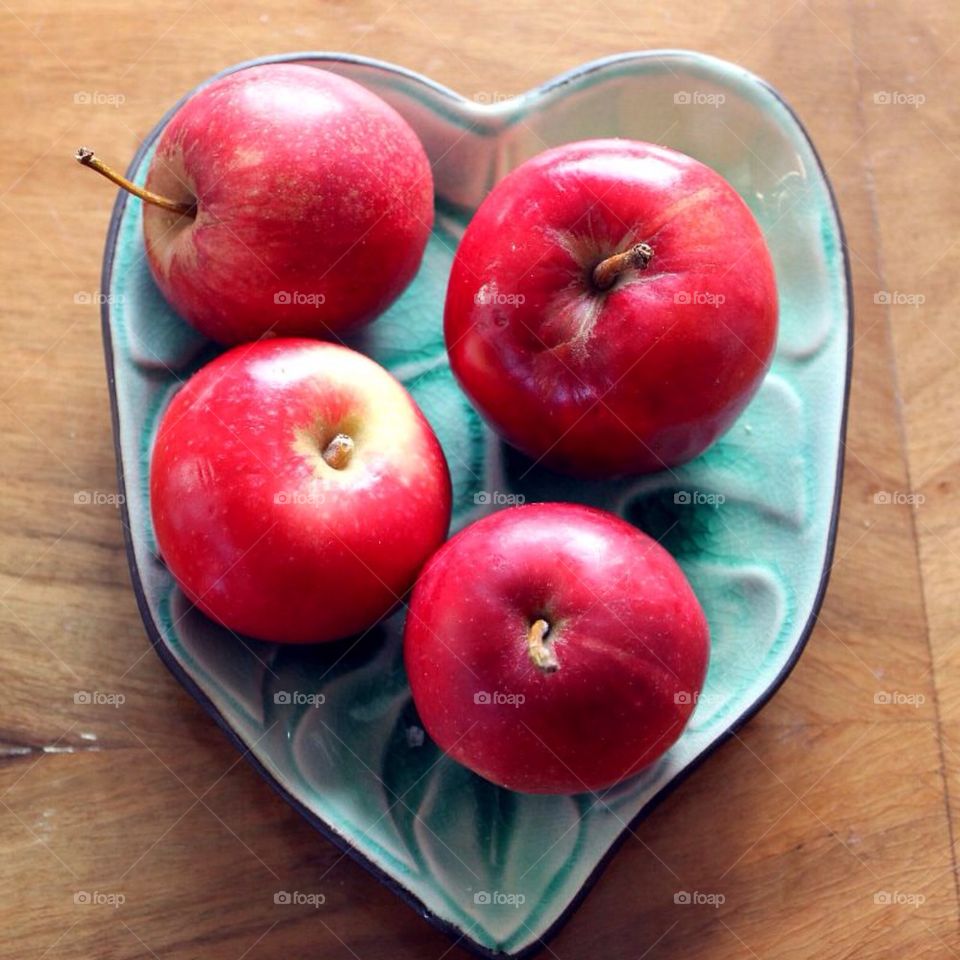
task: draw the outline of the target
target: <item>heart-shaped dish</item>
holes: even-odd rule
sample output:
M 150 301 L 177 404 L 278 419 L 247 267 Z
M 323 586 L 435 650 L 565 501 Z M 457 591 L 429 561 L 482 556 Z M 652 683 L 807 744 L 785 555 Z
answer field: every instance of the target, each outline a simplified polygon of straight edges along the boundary
M 773 89 L 740 67 L 683 50 L 615 56 L 580 67 L 520 97 L 490 104 L 471 101 L 401 67 L 342 54 L 300 53 L 257 61 L 300 61 L 347 75 L 390 101 L 417 130 L 434 164 L 437 222 L 422 268 L 403 298 L 353 344 L 385 365 L 407 385 L 436 429 L 450 462 L 455 492 L 455 528 L 512 499 L 580 501 L 613 509 L 661 540 L 683 566 L 706 609 L 714 642 L 708 680 L 689 728 L 664 758 L 646 772 L 600 795 L 524 796 L 493 787 L 440 754 L 420 729 L 401 665 L 399 612 L 361 644 L 284 648 L 236 640 L 189 607 L 156 554 L 150 519 L 147 478 L 151 444 L 161 412 L 182 381 L 218 351 L 175 316 L 152 283 L 144 258 L 140 201 L 119 195 L 111 222 L 103 271 L 103 328 L 131 577 L 147 630 L 158 654 L 282 795 L 323 832 L 436 924 L 460 936 L 479 953 L 515 956 L 532 950 L 563 923 L 626 833 L 664 792 L 762 706 L 790 672 L 810 631 L 825 589 L 837 518 L 849 367 L 851 300 L 842 228 L 825 173 L 800 122 Z M 474 210 L 498 178 L 543 148 L 574 140 L 612 135 L 664 143 L 714 167 L 730 181 L 754 211 L 770 245 L 778 277 L 782 323 L 775 363 L 761 390 L 731 431 L 706 454 L 677 470 L 612 484 L 574 482 L 535 468 L 502 447 L 480 422 L 451 377 L 440 331 L 446 279 L 457 241 Z M 167 115 L 144 141 L 129 173 L 141 183 Z

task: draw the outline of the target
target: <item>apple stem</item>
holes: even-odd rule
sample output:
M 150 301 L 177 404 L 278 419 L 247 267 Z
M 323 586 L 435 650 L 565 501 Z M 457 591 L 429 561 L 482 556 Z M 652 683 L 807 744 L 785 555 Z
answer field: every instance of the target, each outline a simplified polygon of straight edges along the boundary
M 98 159 L 89 148 L 81 147 L 76 151 L 75 158 L 81 165 L 91 168 L 106 178 L 145 202 L 150 203 L 177 214 L 195 216 L 197 207 L 195 202 L 182 202 L 169 199 L 139 186 Z
M 340 433 L 333 437 L 322 452 L 322 458 L 328 465 L 334 469 L 340 470 L 345 468 L 351 459 L 355 445 L 353 439 L 348 435 Z
M 529 656 L 534 665 L 546 673 L 552 673 L 559 669 L 559 663 L 553 648 L 544 641 L 550 629 L 549 623 L 540 617 L 531 625 L 527 637 L 527 648 Z
M 619 277 L 626 271 L 630 269 L 645 270 L 653 257 L 654 251 L 649 244 L 642 242 L 634 245 L 626 251 L 612 255 L 598 263 L 594 268 L 591 275 L 592 284 L 599 290 L 605 291 L 611 288 Z

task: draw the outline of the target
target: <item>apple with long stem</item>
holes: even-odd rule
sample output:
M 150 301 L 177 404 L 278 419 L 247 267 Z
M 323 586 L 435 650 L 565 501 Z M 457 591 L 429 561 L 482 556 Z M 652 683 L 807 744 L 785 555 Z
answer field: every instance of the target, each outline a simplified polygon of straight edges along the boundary
M 199 609 L 231 630 L 263 640 L 292 643 L 331 641 L 364 631 L 391 610 L 409 590 L 423 564 L 446 537 L 451 511 L 451 486 L 446 461 L 435 435 L 405 388 L 373 360 L 342 346 L 311 340 L 278 338 L 235 347 L 198 371 L 174 397 L 158 429 L 150 469 L 150 508 L 160 554 L 180 587 Z
M 681 569 L 660 544 L 611 513 L 574 504 L 544 503 L 505 509 L 474 523 L 449 540 L 429 561 L 414 587 L 405 627 L 404 658 L 415 704 L 426 730 L 441 749 L 486 779 L 511 789 L 531 793 L 575 793 L 606 788 L 649 766 L 678 739 L 698 700 L 707 667 L 709 639 L 706 617 Z
M 386 101 L 349 79 L 306 65 L 274 63 L 243 69 L 216 80 L 188 99 L 163 129 L 143 189 L 106 165 L 85 147 L 77 152 L 77 161 L 96 170 L 144 201 L 143 230 L 148 262 L 155 281 L 177 312 L 204 334 L 226 345 L 272 335 L 335 338 L 375 319 L 402 293 L 417 271 L 433 223 L 433 182 L 429 161 L 413 129 Z
M 506 441 L 547 466 L 577 475 L 603 477 L 660 470 L 695 458 L 729 427 L 756 391 L 771 361 L 777 333 L 778 307 L 774 270 L 762 232 L 744 201 L 718 173 L 692 158 L 667 148 L 625 140 L 597 140 L 569 144 L 541 153 L 506 176 L 487 197 L 468 226 L 453 262 L 445 309 L 445 332 L 452 370 L 480 413 Z

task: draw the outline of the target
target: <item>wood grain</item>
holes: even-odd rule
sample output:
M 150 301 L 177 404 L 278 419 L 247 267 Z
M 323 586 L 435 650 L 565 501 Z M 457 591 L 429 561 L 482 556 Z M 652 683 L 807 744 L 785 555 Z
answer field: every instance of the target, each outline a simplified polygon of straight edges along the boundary
M 0 958 L 267 958 L 289 956 L 450 958 L 467 956 L 310 829 L 258 778 L 150 652 L 129 586 L 116 508 L 74 503 L 76 492 L 116 490 L 95 293 L 111 193 L 70 160 L 81 143 L 122 166 L 167 105 L 210 73 L 243 58 L 294 49 L 343 50 L 404 63 L 470 96 L 492 99 L 517 93 L 583 61 L 628 49 L 687 46 L 740 62 L 780 88 L 808 126 L 834 182 L 848 233 L 857 304 L 856 349 L 841 526 L 831 586 L 818 626 L 795 673 L 771 704 L 638 828 L 546 956 L 741 958 L 947 957 L 960 955 L 954 838 L 960 809 L 960 634 L 958 506 L 960 330 L 952 317 L 960 283 L 958 6 L 948 0 L 704 4 L 689 0 L 642 6 L 624 0 L 466 3 L 177 0 L 153 7 L 126 1 L 0 0 L 0 71 L 5 122 L 0 156 L 1 354 L 0 639 L 4 681 L 0 725 Z M 323 892 L 323 908 L 274 906 L 279 889 Z M 720 908 L 675 905 L 679 888 L 723 894 Z M 119 707 L 75 703 L 81 690 L 123 693 Z M 876 704 L 880 691 L 908 694 L 911 704 Z M 877 503 L 881 491 L 901 502 Z

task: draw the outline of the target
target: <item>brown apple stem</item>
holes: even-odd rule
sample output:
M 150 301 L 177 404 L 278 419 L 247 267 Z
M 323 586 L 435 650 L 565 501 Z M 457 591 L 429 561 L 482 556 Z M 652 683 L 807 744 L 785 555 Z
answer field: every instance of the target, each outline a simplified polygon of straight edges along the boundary
M 529 656 L 534 665 L 546 673 L 552 673 L 559 669 L 559 663 L 553 648 L 544 641 L 550 629 L 549 623 L 542 618 L 536 620 L 530 627 L 527 637 L 527 648 Z
M 351 437 L 343 433 L 335 435 L 322 452 L 322 459 L 331 467 L 338 470 L 344 469 L 348 464 L 354 451 L 355 443 Z
M 75 158 L 83 166 L 89 167 L 114 183 L 145 202 L 150 203 L 177 214 L 193 216 L 196 214 L 196 203 L 175 201 L 152 192 L 139 186 L 98 159 L 89 148 L 82 147 L 77 150 Z
M 655 253 L 649 244 L 641 242 L 636 244 L 627 250 L 613 255 L 603 260 L 596 265 L 591 276 L 593 285 L 599 290 L 604 291 L 610 289 L 621 275 L 629 269 L 645 270 Z

